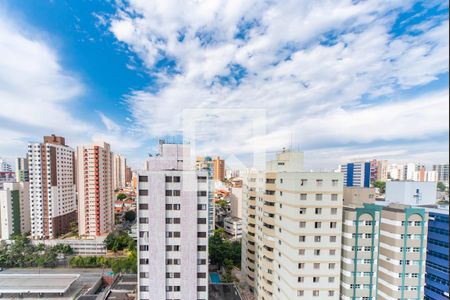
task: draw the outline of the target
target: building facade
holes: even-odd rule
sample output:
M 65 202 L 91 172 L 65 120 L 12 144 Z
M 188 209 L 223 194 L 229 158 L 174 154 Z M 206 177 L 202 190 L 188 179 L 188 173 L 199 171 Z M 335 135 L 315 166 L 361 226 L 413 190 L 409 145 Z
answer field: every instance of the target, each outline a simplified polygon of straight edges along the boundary
M 425 289 L 425 300 L 445 300 L 449 299 L 449 216 L 448 210 L 443 210 L 431 209 L 429 212 L 428 235 L 427 245 L 428 251 L 427 250 Z
M 437 182 L 427 182 L 405 181 L 390 181 L 386 182 L 386 186 L 385 201 L 392 203 L 398 203 L 408 205 L 434 205 L 437 200 Z
M 31 230 L 30 215 L 29 188 L 29 182 L 11 183 L 4 183 L 4 187 L 0 189 L 0 240 L 8 240 L 14 235 L 27 233 Z
M 25 157 L 25 158 L 20 157 L 16 159 L 16 164 L 15 168 L 16 180 L 19 182 L 28 182 L 29 180 L 29 175 L 28 158 Z
M 427 225 L 427 214 L 423 208 L 417 208 L 396 204 L 392 204 L 384 207 L 370 203 L 366 203 L 362 205 L 345 205 L 344 210 L 344 223 L 343 230 L 341 291 L 343 300 L 352 299 L 378 299 L 382 300 L 403 299 L 423 299 L 424 293 L 426 251 Z
M 340 279 L 343 179 L 342 173 L 326 172 L 303 172 L 303 153 L 284 151 L 273 161 L 268 162 L 266 171 L 250 173 L 244 177 L 242 257 L 242 270 L 246 281 L 255 293 L 256 299 L 340 299 Z
M 138 171 L 138 270 L 139 299 L 179 299 L 184 300 L 199 299 L 204 300 L 208 299 L 208 189 L 209 185 L 208 172 L 195 170 L 195 161 L 190 165 L 190 149 L 188 145 L 160 143 L 160 155 L 150 158 L 147 162 L 147 170 Z
M 4 159 L 0 158 L 0 172 L 12 172 L 12 169 L 11 164 L 10 164 L 6 161 Z
M 224 231 L 233 239 L 238 239 L 242 238 L 242 221 L 240 218 L 232 217 L 226 217 L 224 220 Z
M 442 164 L 438 165 L 433 165 L 432 167 L 433 171 L 436 171 L 437 173 L 437 177 L 438 181 L 443 182 L 448 184 L 449 182 L 449 164 Z
M 55 238 L 65 233 L 69 232 L 71 224 L 77 220 L 76 188 L 75 183 L 75 162 L 74 157 L 75 151 L 66 145 L 64 137 L 53 136 L 44 136 L 44 143 L 29 143 L 28 150 L 30 184 L 29 199 L 30 197 L 31 234 L 33 239 L 42 239 Z
M 106 143 L 100 143 L 96 144 L 77 146 L 77 181 L 78 203 L 78 223 L 79 235 L 98 236 L 107 234 L 114 229 L 114 194 L 112 165 L 113 163 L 113 153 L 111 152 L 110 145 Z
M 373 172 L 371 174 L 372 165 L 371 167 L 371 162 L 351 162 L 353 163 L 348 163 L 340 166 L 340 172 L 343 173 L 344 179 L 344 186 L 349 187 L 357 186 L 362 187 L 370 187 L 371 183 L 371 175 L 375 176 Z
M 114 154 L 113 157 L 113 185 L 114 189 L 120 189 L 118 190 L 125 188 L 126 184 L 126 158 L 122 155 L 118 154 Z
M 213 177 L 214 181 L 223 181 L 225 177 L 225 161 L 219 157 L 215 157 L 213 161 Z

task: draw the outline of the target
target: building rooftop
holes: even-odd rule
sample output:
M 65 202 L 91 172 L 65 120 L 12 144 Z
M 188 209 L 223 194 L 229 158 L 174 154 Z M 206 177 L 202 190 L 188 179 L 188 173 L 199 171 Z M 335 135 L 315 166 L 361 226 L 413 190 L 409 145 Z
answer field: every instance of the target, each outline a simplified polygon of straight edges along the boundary
M 80 276 L 79 274 L 0 274 L 0 294 L 21 293 L 53 293 L 64 294 L 70 287 Z

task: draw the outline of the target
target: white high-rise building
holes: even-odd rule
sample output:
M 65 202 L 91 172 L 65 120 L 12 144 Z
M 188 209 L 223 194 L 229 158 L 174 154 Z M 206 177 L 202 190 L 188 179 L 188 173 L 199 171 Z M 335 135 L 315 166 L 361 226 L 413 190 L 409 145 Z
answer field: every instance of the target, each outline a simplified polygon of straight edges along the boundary
M 9 240 L 13 235 L 26 233 L 30 231 L 30 214 L 29 189 L 29 182 L 22 182 L 16 183 L 8 182 L 3 184 L 3 188 L 0 189 L 0 240 Z
M 195 159 L 190 164 L 190 145 L 160 143 L 160 156 L 149 158 L 146 165 L 147 170 L 138 171 L 138 269 L 139 299 L 144 300 L 155 299 L 208 300 L 208 171 L 195 171 Z
M 106 143 L 100 143 L 96 144 L 77 146 L 77 181 L 78 203 L 78 219 L 79 235 L 99 236 L 107 234 L 113 230 L 114 224 L 114 212 L 113 208 L 114 198 L 114 192 L 112 171 L 113 155 L 110 149 L 110 145 Z
M 70 231 L 71 224 L 77 220 L 77 206 L 76 199 L 74 150 L 66 145 L 64 137 L 52 136 L 44 136 L 44 143 L 29 143 L 28 150 L 30 186 L 29 196 L 30 200 L 31 234 L 33 239 L 44 239 L 55 238 Z
M 242 271 L 245 279 L 253 290 L 257 300 L 284 299 L 340 299 L 340 278 L 343 189 L 343 174 L 334 172 L 307 172 L 303 170 L 303 153 L 284 151 L 274 160 L 269 162 L 265 172 L 249 173 L 244 178 L 242 256 Z
M 126 158 L 122 155 L 118 154 L 114 154 L 113 157 L 113 185 L 114 189 L 121 189 L 125 188 L 126 184 Z

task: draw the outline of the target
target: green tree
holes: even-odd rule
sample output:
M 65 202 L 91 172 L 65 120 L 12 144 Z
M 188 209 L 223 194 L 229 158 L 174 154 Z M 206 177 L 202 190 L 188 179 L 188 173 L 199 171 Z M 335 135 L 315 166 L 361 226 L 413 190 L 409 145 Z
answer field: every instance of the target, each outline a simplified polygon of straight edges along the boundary
M 380 181 L 375 181 L 374 186 L 374 187 L 379 189 L 381 193 L 385 193 L 386 186 L 386 182 Z
M 117 200 L 123 200 L 127 198 L 127 195 L 123 193 L 119 193 L 118 195 L 117 193 Z
M 132 210 L 128 211 L 124 214 L 124 219 L 129 222 L 133 222 L 136 218 L 136 212 Z
M 108 235 L 104 241 L 104 245 L 105 244 L 107 249 L 112 251 L 115 252 L 120 251 L 126 249 L 133 250 L 135 247 L 135 241 L 129 236 L 127 232 L 123 231 L 117 231 L 117 230 L 112 232 Z
M 215 202 L 215 205 L 220 207 L 224 209 L 229 205 L 228 201 L 224 200 L 219 200 Z
M 437 189 L 441 192 L 445 192 L 447 189 L 446 185 L 442 182 L 438 182 L 437 185 Z

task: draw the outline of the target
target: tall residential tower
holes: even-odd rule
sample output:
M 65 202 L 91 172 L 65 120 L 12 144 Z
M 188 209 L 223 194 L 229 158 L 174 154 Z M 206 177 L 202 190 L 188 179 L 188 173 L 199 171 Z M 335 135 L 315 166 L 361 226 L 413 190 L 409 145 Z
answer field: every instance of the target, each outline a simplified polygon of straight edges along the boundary
M 55 238 L 69 231 L 72 222 L 77 220 L 76 190 L 75 183 L 75 171 L 74 150 L 66 145 L 64 137 L 53 136 L 44 136 L 44 143 L 29 143 L 28 150 L 30 186 L 31 234 L 33 239 L 42 239 Z
M 342 173 L 326 172 L 307 172 L 303 170 L 303 153 L 284 151 L 277 155 L 276 159 L 268 163 L 265 171 L 251 173 L 244 177 L 242 259 L 242 268 L 246 281 L 254 291 L 257 300 L 279 299 L 340 299 L 340 278 L 343 178 Z
M 109 144 L 105 143 L 78 146 L 77 151 L 77 181 L 78 203 L 78 219 L 79 235 L 100 236 L 108 233 L 112 231 L 114 226 L 114 213 L 113 209 L 114 193 L 112 170 L 113 156 Z
M 195 171 L 195 161 L 190 164 L 190 150 L 189 145 L 160 143 L 160 156 L 150 157 L 146 164 L 147 170 L 138 171 L 138 224 L 139 236 L 138 240 L 139 300 L 159 299 L 208 300 L 208 171 Z

